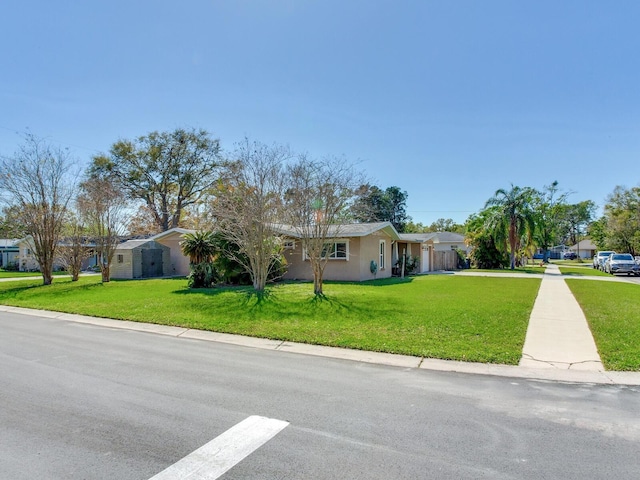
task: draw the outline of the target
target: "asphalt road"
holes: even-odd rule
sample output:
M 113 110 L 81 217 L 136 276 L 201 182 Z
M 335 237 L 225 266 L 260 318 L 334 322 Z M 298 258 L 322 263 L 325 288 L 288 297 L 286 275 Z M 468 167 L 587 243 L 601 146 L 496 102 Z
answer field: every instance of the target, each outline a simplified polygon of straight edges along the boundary
M 102 327 L 2 312 L 0 316 L 0 479 L 148 479 L 249 417 L 255 415 L 286 421 L 290 424 L 221 477 L 227 479 L 398 479 L 523 478 L 534 479 L 637 478 L 640 467 L 640 393 L 637 387 L 558 383 L 405 369 L 285 353 Z

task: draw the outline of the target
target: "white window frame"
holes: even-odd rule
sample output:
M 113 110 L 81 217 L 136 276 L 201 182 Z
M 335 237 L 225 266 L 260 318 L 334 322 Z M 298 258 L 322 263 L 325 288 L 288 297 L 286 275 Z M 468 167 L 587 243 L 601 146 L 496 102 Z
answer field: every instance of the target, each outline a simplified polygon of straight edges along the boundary
M 386 268 L 386 240 L 380 240 L 379 243 L 379 259 L 378 266 L 379 270 L 382 270 Z
M 333 256 L 330 255 L 326 260 L 335 261 L 349 261 L 350 254 L 349 245 L 349 240 L 343 239 L 338 239 L 336 240 L 330 240 L 324 243 L 327 245 L 333 245 L 332 254 Z M 340 244 L 345 244 L 345 257 L 337 257 L 338 248 L 337 245 Z M 309 260 L 309 258 L 306 249 L 304 251 L 304 260 Z
M 286 240 L 284 241 L 283 242 L 283 247 L 284 249 L 293 250 L 295 249 L 295 240 Z

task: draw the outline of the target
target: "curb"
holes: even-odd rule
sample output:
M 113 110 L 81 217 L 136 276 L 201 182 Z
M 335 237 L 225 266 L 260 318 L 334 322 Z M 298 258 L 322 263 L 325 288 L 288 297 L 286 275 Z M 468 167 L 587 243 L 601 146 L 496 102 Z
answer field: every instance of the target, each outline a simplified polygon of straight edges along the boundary
M 214 332 L 178 327 L 57 312 L 0 305 L 0 312 L 5 312 L 60 320 L 109 328 L 122 329 L 211 342 L 290 353 L 299 354 L 396 367 L 445 372 L 505 377 L 571 383 L 579 383 L 640 386 L 640 372 L 589 371 L 576 369 L 558 368 L 550 364 L 542 363 L 540 368 L 494 364 L 490 364 L 434 359 L 421 357 L 316 345 Z

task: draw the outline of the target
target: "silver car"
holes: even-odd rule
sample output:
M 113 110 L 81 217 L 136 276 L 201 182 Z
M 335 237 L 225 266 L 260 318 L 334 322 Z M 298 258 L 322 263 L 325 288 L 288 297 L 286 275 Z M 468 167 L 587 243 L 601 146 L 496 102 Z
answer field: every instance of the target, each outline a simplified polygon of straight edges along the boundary
M 594 257 L 593 262 L 593 268 L 596 268 L 604 271 L 604 264 L 607 259 L 611 254 L 615 254 L 617 252 L 611 251 L 598 251 Z
M 640 265 L 637 264 L 634 257 L 630 254 L 611 254 L 605 262 L 604 268 L 607 273 L 614 274 L 623 274 L 640 276 Z

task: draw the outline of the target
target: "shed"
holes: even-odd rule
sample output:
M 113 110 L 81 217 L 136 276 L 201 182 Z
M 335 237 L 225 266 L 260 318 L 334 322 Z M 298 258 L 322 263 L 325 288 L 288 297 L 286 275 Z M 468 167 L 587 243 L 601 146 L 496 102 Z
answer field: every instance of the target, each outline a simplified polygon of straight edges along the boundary
M 118 245 L 115 251 L 113 262 L 111 268 L 111 278 L 118 279 L 134 279 L 160 277 L 170 275 L 170 248 L 155 241 L 148 239 L 141 240 L 130 240 Z

